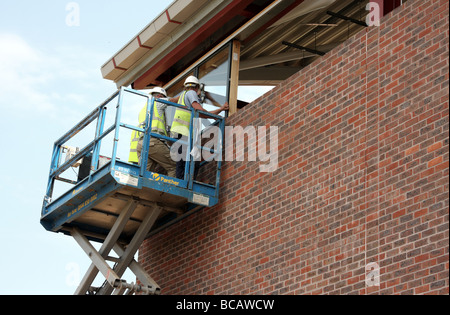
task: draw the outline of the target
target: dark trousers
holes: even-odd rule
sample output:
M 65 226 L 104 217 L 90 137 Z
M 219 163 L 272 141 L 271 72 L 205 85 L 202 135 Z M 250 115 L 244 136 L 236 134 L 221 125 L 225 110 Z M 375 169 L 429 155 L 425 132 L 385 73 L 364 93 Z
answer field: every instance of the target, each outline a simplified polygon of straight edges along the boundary
M 186 162 L 187 161 L 181 160 L 176 163 L 176 177 L 179 179 L 184 179 Z M 197 177 L 200 165 L 200 163 L 199 161 L 195 161 L 194 170 L 194 181 Z
M 181 161 L 176 162 L 176 177 L 179 179 L 184 179 L 186 162 L 184 159 L 179 160 Z M 191 155 L 190 154 L 187 150 L 187 146 L 185 145 L 181 145 L 178 149 L 178 154 L 182 155 L 185 151 L 187 155 Z M 196 179 L 199 169 L 200 165 L 200 161 L 195 161 L 194 170 L 194 180 Z M 190 156 L 188 156 L 192 159 L 194 157 Z M 181 136 L 180 134 L 179 138 L 180 140 Z M 186 156 L 185 159 L 187 158 Z

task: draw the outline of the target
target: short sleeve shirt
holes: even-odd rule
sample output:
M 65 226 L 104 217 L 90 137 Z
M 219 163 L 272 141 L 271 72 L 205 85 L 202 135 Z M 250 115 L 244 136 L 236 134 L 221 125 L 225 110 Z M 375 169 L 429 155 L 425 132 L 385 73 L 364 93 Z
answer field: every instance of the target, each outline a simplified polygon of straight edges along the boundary
M 189 90 L 185 95 L 185 105 L 191 108 L 193 103 L 196 102 L 200 104 L 201 106 L 201 101 L 197 93 L 193 90 Z

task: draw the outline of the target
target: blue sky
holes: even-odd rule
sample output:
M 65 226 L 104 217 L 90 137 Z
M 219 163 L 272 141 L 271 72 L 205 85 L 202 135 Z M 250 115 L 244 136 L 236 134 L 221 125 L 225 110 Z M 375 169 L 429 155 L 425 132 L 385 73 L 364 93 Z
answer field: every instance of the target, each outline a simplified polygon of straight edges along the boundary
M 105 0 L 75 1 L 79 8 L 79 26 L 68 26 L 66 20 L 72 10 L 66 11 L 66 6 L 72 1 L 52 0 L 18 0 L 14 1 L 2 1 L 0 12 L 0 105 L 2 121 L 0 128 L 2 153 L 0 157 L 1 176 L 0 185 L 1 204 L 0 209 L 0 234 L 2 241 L 0 267 L 3 284 L 0 288 L 0 294 L 22 294 L 33 295 L 74 294 L 77 277 L 82 277 L 90 262 L 86 255 L 71 237 L 45 231 L 39 222 L 41 207 L 47 183 L 52 146 L 55 141 L 115 91 L 116 87 L 113 83 L 102 78 L 100 70 L 101 66 L 170 4 L 171 0 L 148 1 L 140 0 L 118 1 Z

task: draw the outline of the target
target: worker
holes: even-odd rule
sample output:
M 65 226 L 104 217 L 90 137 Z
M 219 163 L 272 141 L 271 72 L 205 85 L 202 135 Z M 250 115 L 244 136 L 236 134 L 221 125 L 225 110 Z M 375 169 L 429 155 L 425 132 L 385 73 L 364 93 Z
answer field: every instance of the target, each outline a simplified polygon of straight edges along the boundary
M 132 163 L 133 164 L 139 164 L 139 157 L 137 151 L 138 141 L 139 143 L 140 137 L 140 132 L 135 130 L 133 130 L 131 136 L 130 150 L 129 155 L 128 162 Z M 140 112 L 139 115 L 139 123 L 138 127 L 143 128 L 145 124 L 145 120 L 146 116 L 147 108 L 145 105 Z
M 227 102 L 218 109 L 211 111 L 206 111 L 203 107 L 199 96 L 200 90 L 200 83 L 197 77 L 193 76 L 189 76 L 185 81 L 184 85 L 185 89 L 178 99 L 177 103 L 184 106 L 216 115 L 220 114 L 223 111 L 229 110 L 229 106 Z M 175 112 L 174 119 L 170 130 L 173 138 L 183 138 L 187 141 L 189 134 L 189 129 L 191 117 L 191 111 L 178 108 Z M 185 160 L 183 158 L 176 163 L 176 177 L 180 179 L 184 179 L 185 164 Z M 182 145 L 178 149 L 178 153 L 182 154 L 183 150 Z M 209 117 L 203 116 L 203 118 L 211 118 Z
M 151 137 L 150 144 L 148 152 L 147 171 L 155 171 L 158 164 L 167 171 L 167 175 L 171 177 L 176 177 L 176 163 L 171 158 L 170 153 L 170 149 L 166 141 L 167 140 Z M 151 124 L 151 132 L 167 137 L 165 111 L 167 105 L 163 103 L 155 101 L 154 103 L 153 116 Z M 162 87 L 154 87 L 150 93 L 154 99 L 163 99 L 167 100 L 167 93 Z M 142 152 L 144 133 L 139 133 L 139 139 L 136 146 L 137 157 L 140 157 Z M 145 117 L 147 110 L 147 106 L 144 106 L 140 113 L 139 118 L 140 123 L 145 122 Z

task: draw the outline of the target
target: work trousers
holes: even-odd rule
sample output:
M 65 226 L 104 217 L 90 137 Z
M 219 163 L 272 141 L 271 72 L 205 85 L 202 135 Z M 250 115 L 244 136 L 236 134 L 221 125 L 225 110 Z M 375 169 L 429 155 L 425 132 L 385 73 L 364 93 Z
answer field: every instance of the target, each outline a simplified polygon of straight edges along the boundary
M 186 162 L 182 160 L 176 162 L 176 177 L 180 179 L 184 179 L 185 169 Z M 196 161 L 195 160 L 194 175 L 194 181 L 197 177 L 200 166 L 200 162 Z
M 184 155 L 190 155 L 190 154 L 187 150 L 187 146 L 183 144 L 179 146 L 178 150 L 178 154 L 183 158 L 177 162 L 176 163 L 176 177 L 179 179 L 184 179 L 186 162 L 187 156 Z M 199 161 L 195 161 L 194 170 L 194 180 L 196 179 L 200 167 L 200 163 Z M 182 139 L 182 140 L 187 142 L 188 138 L 185 136 L 178 135 L 178 139 Z M 191 159 L 194 157 L 190 156 L 188 157 Z
M 168 147 L 160 140 L 156 138 L 151 138 L 149 150 L 148 155 L 147 167 L 147 171 L 155 171 L 157 165 L 159 165 L 165 169 L 170 177 L 176 177 L 176 163 L 172 159 L 170 155 L 170 151 Z M 138 143 L 137 147 L 137 151 L 139 158 L 141 155 L 143 143 L 143 138 L 141 138 Z

